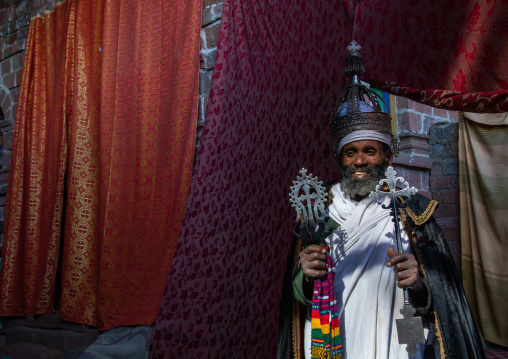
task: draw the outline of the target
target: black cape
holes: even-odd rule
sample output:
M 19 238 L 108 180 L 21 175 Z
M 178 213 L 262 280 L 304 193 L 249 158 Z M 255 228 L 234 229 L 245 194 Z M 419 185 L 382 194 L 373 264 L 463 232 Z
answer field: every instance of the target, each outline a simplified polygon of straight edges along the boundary
M 412 249 L 419 264 L 421 273 L 428 284 L 431 296 L 431 304 L 428 310 L 427 317 L 430 326 L 425 349 L 425 359 L 440 358 L 462 359 L 471 358 L 485 358 L 481 340 L 463 290 L 460 277 L 447 243 L 441 230 L 432 214 L 438 206 L 437 202 L 417 194 L 413 196 L 405 209 L 400 209 L 400 216 L 405 231 L 410 239 Z M 305 308 L 293 298 L 292 280 L 299 263 L 300 242 L 295 236 L 287 262 L 280 305 L 278 344 L 278 359 L 303 358 L 303 325 L 305 317 Z

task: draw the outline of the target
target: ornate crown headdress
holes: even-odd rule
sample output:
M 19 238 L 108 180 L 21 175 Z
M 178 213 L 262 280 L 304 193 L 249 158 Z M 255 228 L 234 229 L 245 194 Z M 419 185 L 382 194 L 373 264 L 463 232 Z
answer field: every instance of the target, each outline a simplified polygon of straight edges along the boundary
M 398 154 L 397 139 L 393 134 L 391 128 L 391 116 L 382 110 L 382 103 L 386 109 L 386 104 L 381 97 L 366 86 L 362 84 L 359 78 L 365 71 L 364 60 L 363 56 L 358 51 L 362 48 L 354 39 L 347 48 L 350 52 L 345 60 L 345 74 L 351 78 L 351 82 L 336 102 L 331 121 L 330 126 L 334 148 L 337 149 L 339 142 L 347 135 L 352 132 L 359 130 L 371 130 L 388 133 L 391 138 L 391 149 L 395 156 Z

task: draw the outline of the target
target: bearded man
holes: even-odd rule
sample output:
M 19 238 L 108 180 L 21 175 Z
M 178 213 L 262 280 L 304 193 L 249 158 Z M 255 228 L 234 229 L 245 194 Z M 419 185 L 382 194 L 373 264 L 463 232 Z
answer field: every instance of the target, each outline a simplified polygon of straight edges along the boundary
M 319 243 L 303 243 L 295 237 L 286 271 L 279 319 L 279 358 L 409 359 L 410 355 L 398 341 L 395 319 L 402 317 L 399 312 L 405 302 L 402 288 L 408 288 L 409 300 L 424 323 L 425 344 L 420 345 L 416 358 L 484 358 L 481 341 L 463 291 L 459 275 L 442 232 L 432 215 L 438 203 L 416 194 L 399 213 L 403 229 L 401 254 L 397 252 L 395 228 L 391 211 L 368 197 L 392 163 L 396 145 L 395 137 L 391 133 L 391 117 L 381 109 L 381 99 L 358 81 L 362 66 L 346 67 L 346 74 L 352 77 L 352 82 L 338 102 L 330 125 L 336 158 L 340 164 L 342 181 L 330 185 L 325 229 Z M 318 327 L 323 318 L 326 326 Z

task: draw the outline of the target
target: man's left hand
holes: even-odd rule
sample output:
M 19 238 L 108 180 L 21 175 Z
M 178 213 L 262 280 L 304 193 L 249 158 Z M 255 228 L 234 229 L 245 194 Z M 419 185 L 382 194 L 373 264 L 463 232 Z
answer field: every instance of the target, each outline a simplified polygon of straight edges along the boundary
M 400 288 L 407 288 L 414 291 L 418 291 L 424 287 L 418 274 L 418 264 L 415 258 L 412 254 L 406 253 L 397 253 L 393 248 L 389 248 L 388 253 L 389 259 L 386 264 L 389 267 L 393 267 L 396 274 L 397 280 L 397 286 Z

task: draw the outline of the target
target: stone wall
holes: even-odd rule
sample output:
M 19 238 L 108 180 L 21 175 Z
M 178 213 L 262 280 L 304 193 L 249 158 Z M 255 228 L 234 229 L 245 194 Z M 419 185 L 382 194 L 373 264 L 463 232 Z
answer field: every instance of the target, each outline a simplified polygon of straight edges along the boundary
M 458 267 L 460 270 L 461 246 L 459 212 L 459 186 L 458 163 L 458 121 L 452 121 L 450 122 L 439 122 L 430 128 L 430 137 L 429 141 L 431 148 L 430 155 L 433 162 L 433 166 L 431 172 L 430 186 L 434 199 L 440 202 L 440 206 L 436 212 L 438 222 L 442 228 Z
M 219 37 L 221 22 L 223 4 L 223 0 L 203 0 L 202 26 L 201 33 L 200 56 L 199 96 L 198 119 L 198 128 L 196 145 L 196 149 L 198 149 L 204 123 L 206 106 L 208 102 L 216 56 Z

